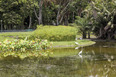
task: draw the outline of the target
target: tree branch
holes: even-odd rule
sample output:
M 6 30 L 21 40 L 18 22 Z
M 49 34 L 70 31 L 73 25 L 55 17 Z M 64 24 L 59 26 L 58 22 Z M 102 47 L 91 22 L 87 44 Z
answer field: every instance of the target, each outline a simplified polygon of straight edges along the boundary
M 35 9 L 35 4 L 34 7 L 34 12 L 37 19 L 40 17 L 38 16 L 37 13 Z

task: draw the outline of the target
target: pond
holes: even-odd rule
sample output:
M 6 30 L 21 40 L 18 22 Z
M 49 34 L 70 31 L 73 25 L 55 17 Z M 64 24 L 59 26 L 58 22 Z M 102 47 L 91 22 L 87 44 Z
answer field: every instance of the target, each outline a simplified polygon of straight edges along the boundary
M 35 60 L 29 59 L 21 60 L 17 59 L 13 60 L 8 60 L 0 61 L 0 77 L 115 77 L 116 75 L 116 42 L 98 42 L 94 45 L 90 46 L 82 47 L 78 49 L 72 48 L 56 48 L 51 50 L 54 51 L 54 54 L 49 56 L 51 57 L 50 58 L 38 59 L 40 60 L 34 59 Z M 81 50 L 82 51 L 82 55 L 78 55 L 78 54 Z

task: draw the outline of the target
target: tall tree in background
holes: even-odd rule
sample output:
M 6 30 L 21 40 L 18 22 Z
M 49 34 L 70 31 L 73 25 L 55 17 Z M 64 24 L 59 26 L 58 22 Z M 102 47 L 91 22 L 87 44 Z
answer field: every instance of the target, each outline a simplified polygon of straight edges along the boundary
M 116 33 L 116 20 L 115 22 L 116 18 L 116 1 L 114 0 L 95 0 L 94 2 L 93 0 L 89 6 L 90 9 L 91 7 L 91 10 L 92 14 L 91 12 L 92 16 L 93 14 L 94 24 L 95 25 L 97 26 L 93 26 L 95 28 L 93 29 L 95 33 L 98 37 L 98 38 L 105 39 L 110 39 L 108 40 L 113 39 L 114 39 L 114 37 Z
M 18 4 L 18 1 L 8 0 L 10 1 L 4 0 L 2 0 L 1 3 L 1 8 L 4 10 L 1 10 L 2 15 L 1 13 L 2 17 L 2 19 L 4 23 L 4 29 L 9 29 L 16 28 L 18 25 L 19 27 L 22 22 L 20 21 L 22 18 L 22 17 L 19 10 L 20 10 L 20 4 Z
M 37 8 L 39 7 L 38 12 L 36 10 L 36 6 L 34 6 L 34 11 L 35 15 L 38 20 L 38 23 L 39 25 L 42 24 L 42 13 L 43 1 L 45 0 L 39 0 L 37 1 L 36 0 L 35 1 L 34 0 L 34 4 L 36 1 L 38 3 Z

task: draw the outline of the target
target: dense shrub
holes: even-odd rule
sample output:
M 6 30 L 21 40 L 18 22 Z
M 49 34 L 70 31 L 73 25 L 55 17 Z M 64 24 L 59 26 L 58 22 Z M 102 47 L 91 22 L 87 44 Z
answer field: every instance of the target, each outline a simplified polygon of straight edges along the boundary
M 75 28 L 74 27 L 66 26 L 38 26 L 38 28 L 34 31 L 30 37 L 32 39 L 38 38 L 42 39 L 46 39 L 52 41 L 68 41 L 75 40 L 76 34 L 77 32 Z

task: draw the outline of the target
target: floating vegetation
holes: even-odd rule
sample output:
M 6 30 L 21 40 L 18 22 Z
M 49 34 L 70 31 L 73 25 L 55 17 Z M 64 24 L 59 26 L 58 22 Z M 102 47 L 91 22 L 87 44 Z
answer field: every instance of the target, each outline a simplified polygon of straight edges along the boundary
M 52 44 L 46 40 L 34 39 L 36 40 L 31 40 L 23 39 L 25 40 L 20 39 L 16 39 L 11 41 L 6 39 L 6 40 L 0 42 L 0 53 L 1 51 L 0 56 L 2 58 L 4 58 L 9 56 L 14 57 L 18 57 L 22 59 L 26 58 L 27 57 L 31 57 L 29 56 L 33 57 L 46 56 L 48 56 L 49 52 L 50 53 L 47 49 L 51 47 Z

